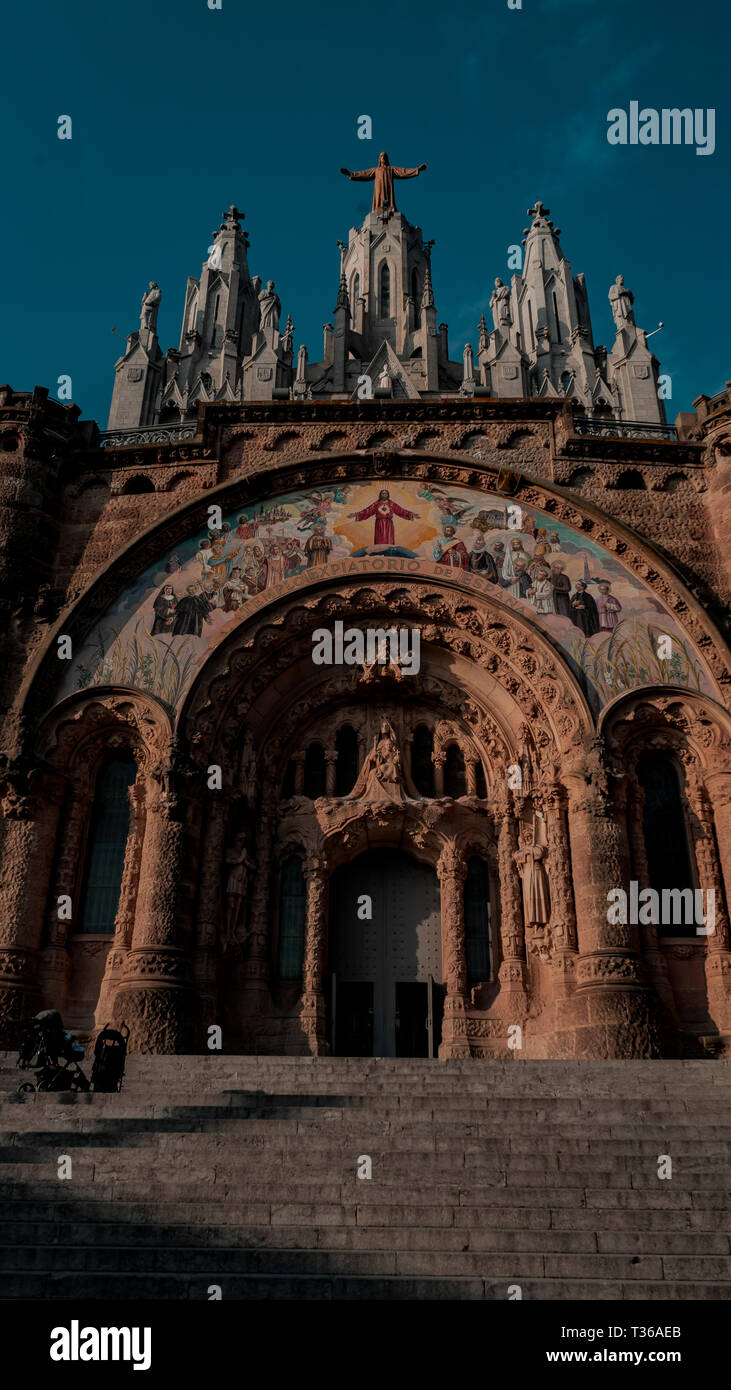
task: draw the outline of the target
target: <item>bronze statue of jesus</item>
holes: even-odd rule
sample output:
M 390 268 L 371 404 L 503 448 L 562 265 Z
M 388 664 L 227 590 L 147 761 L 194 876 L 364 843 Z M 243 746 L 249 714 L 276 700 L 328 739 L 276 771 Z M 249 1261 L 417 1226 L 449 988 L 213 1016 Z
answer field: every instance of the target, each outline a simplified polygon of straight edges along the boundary
M 394 179 L 407 179 L 416 177 L 429 166 L 425 163 L 413 168 L 404 168 L 390 165 L 387 153 L 383 152 L 379 156 L 378 165 L 374 168 L 358 171 L 350 171 L 346 168 L 341 168 L 341 172 L 352 180 L 363 181 L 374 181 L 374 192 L 372 206 L 372 211 L 396 211 L 394 193 Z

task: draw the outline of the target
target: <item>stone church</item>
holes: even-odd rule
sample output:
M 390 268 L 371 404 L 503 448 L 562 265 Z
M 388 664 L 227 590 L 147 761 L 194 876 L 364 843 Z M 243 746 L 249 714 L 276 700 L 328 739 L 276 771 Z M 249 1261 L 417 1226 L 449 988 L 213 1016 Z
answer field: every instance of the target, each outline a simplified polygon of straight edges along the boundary
M 163 353 L 156 331 L 162 288 L 152 281 L 117 367 L 107 430 L 47 393 L 0 387 L 2 672 L 0 1030 L 7 1046 L 25 1016 L 55 1006 L 81 1035 L 125 1019 L 138 1052 L 205 1052 L 218 1028 L 224 1052 L 353 1056 L 623 1058 L 723 1055 L 731 1040 L 731 671 L 728 636 L 731 385 L 667 423 L 661 370 L 620 274 L 590 315 L 588 286 L 566 258 L 548 207 L 534 203 L 509 283 L 493 278 L 473 342 L 454 352 L 437 311 L 433 246 L 399 209 L 403 181 L 423 174 L 379 159 L 375 168 L 342 173 L 373 185 L 373 208 L 342 244 L 321 350 L 298 344 L 273 280 L 251 274 L 243 213 L 229 207 L 200 272 L 185 288 L 179 344 Z

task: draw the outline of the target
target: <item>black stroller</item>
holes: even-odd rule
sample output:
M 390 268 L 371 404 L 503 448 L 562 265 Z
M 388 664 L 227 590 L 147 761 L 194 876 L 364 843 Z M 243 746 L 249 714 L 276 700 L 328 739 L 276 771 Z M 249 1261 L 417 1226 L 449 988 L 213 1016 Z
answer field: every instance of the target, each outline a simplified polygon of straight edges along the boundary
M 18 1094 L 33 1092 L 88 1091 L 91 1084 L 80 1068 L 79 1061 L 85 1057 L 84 1047 L 76 1041 L 71 1033 L 64 1030 L 61 1014 L 56 1010 L 47 1010 L 38 1014 L 25 1025 L 20 1044 L 17 1065 L 23 1069 L 34 1068 L 36 1077 L 35 1083 L 27 1081 L 18 1086 Z
M 131 1031 L 123 1021 L 118 1031 L 107 1024 L 97 1038 L 94 1051 L 94 1060 L 91 1078 L 94 1092 L 120 1092 L 124 1075 L 128 1040 Z

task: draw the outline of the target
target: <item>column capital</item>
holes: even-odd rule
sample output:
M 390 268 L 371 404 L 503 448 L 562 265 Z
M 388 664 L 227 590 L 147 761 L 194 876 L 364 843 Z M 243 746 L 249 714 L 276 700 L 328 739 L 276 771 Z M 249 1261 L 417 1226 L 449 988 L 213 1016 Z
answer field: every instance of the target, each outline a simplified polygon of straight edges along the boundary
M 437 872 L 440 879 L 451 877 L 464 880 L 467 873 L 467 865 L 464 853 L 454 842 L 450 841 L 444 845 L 437 862 Z

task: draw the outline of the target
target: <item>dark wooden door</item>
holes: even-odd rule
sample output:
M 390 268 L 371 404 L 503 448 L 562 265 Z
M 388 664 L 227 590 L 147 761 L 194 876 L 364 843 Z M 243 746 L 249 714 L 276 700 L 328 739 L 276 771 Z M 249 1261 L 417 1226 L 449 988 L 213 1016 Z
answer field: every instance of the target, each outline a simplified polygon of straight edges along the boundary
M 335 1051 L 344 1056 L 343 1046 L 352 1046 L 353 1032 L 347 1042 L 342 1034 L 343 1003 L 349 1011 L 355 996 L 349 988 L 359 983 L 372 985 L 372 1031 L 369 1056 L 428 1056 L 428 979 L 442 980 L 439 884 L 434 869 L 398 851 L 369 852 L 339 869 L 333 877 L 330 916 L 330 971 L 336 976 L 334 1013 L 337 1019 L 334 1041 Z M 364 1050 L 368 1042 L 367 1029 L 357 1028 Z

